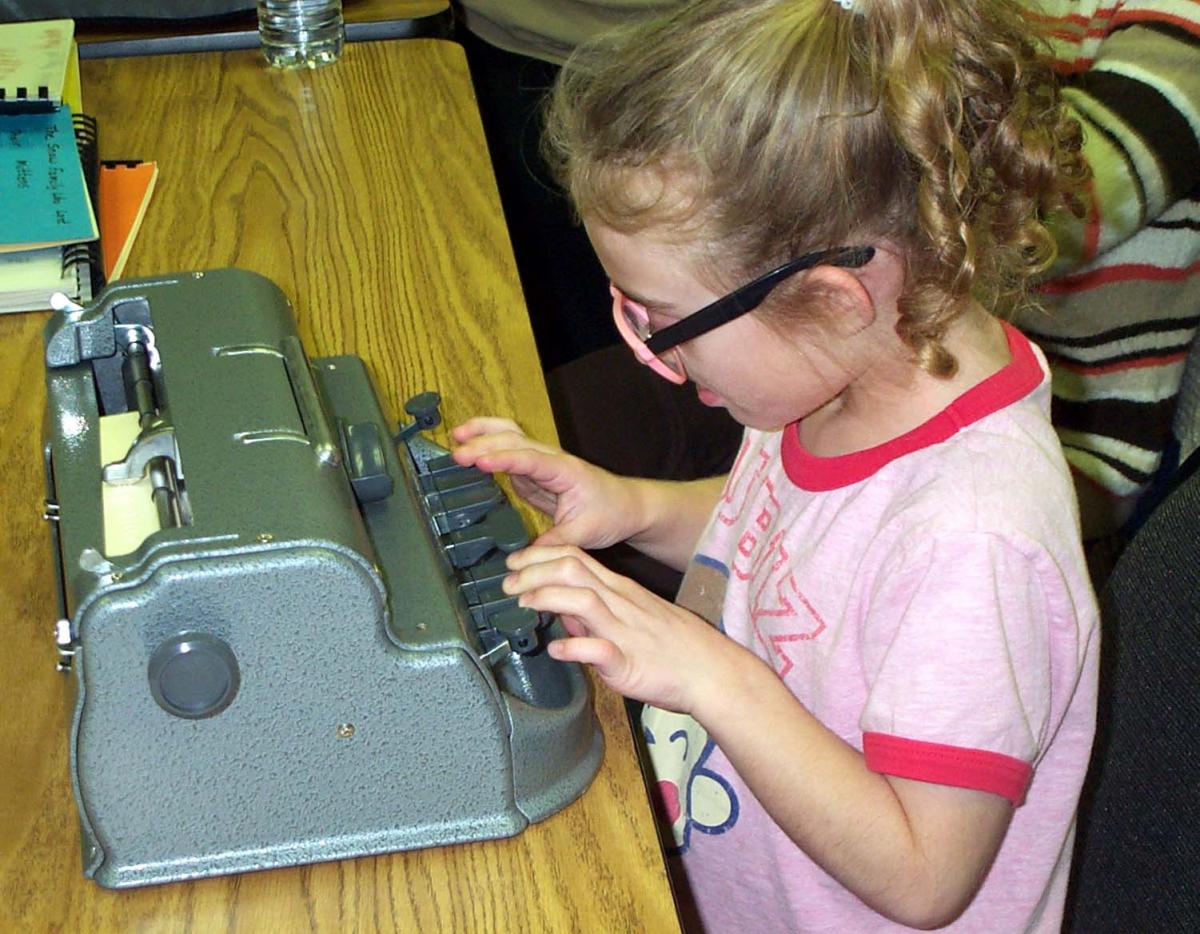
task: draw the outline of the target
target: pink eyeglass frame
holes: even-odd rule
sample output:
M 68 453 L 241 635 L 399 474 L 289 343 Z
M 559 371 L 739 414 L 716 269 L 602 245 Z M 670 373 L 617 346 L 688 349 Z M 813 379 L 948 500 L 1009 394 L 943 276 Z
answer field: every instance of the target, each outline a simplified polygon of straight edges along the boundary
M 648 348 L 644 340 L 634 329 L 629 320 L 626 309 L 633 314 L 648 331 L 649 323 L 648 313 L 644 307 L 628 298 L 614 285 L 610 284 L 610 293 L 613 297 L 613 315 L 617 330 L 640 362 L 648 366 L 658 375 L 677 385 L 681 385 L 687 382 L 686 371 L 677 347 L 668 348 L 663 354 L 671 363 L 667 362 Z

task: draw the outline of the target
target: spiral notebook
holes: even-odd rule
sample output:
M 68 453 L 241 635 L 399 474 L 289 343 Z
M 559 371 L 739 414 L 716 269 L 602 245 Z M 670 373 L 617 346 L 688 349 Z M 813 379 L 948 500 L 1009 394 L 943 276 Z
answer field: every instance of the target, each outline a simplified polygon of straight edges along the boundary
M 69 87 L 71 66 L 74 44 L 74 23 L 70 18 L 44 21 L 0 23 L 0 114 L 54 111 L 63 102 L 65 89 Z
M 93 204 L 99 204 L 99 167 L 96 120 L 87 114 L 72 114 L 65 105 L 57 113 L 67 115 L 62 132 L 69 126 L 74 149 L 78 154 L 78 163 L 60 162 L 80 177 L 82 203 L 75 202 L 75 211 L 80 217 L 85 210 L 92 238 L 68 243 L 37 243 L 16 249 L 0 249 L 0 313 L 50 309 L 49 296 L 55 292 L 63 292 L 75 302 L 87 303 L 104 285 L 104 267 Z M 6 224 L 20 225 L 19 230 L 30 231 L 38 229 L 27 214 L 14 211 L 2 221 Z M 0 130 L 12 119 L 0 116 Z
M 158 163 L 135 160 L 113 161 L 105 160 L 100 165 L 98 214 L 105 280 L 111 282 L 121 277 L 133 244 L 146 212 L 158 175 Z

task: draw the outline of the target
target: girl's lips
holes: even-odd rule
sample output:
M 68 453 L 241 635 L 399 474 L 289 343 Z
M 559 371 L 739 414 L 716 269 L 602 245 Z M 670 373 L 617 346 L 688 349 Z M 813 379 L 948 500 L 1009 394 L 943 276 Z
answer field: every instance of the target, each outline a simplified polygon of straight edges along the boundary
M 696 390 L 698 398 L 704 405 L 712 407 L 720 406 L 722 403 L 720 397 L 712 391 L 697 385 Z

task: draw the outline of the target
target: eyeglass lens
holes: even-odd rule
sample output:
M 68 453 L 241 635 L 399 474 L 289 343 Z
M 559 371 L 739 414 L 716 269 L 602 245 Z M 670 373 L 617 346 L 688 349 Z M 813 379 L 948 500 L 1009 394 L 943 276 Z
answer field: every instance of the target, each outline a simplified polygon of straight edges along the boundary
M 642 350 L 647 358 L 654 358 L 684 380 L 687 376 L 677 350 L 673 348 L 664 354 L 654 355 L 643 345 L 652 336 L 648 314 L 643 306 L 618 293 L 619 310 L 630 330 L 642 344 Z

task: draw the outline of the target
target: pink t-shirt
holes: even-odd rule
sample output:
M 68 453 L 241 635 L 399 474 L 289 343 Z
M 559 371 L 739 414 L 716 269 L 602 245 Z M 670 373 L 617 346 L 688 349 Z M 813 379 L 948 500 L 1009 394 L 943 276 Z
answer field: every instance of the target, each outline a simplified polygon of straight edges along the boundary
M 1083 556 L 1071 478 L 1049 419 L 1049 389 L 1044 359 L 1015 329 L 1007 328 L 1012 362 L 915 430 L 876 448 L 836 458 L 817 458 L 803 448 L 796 425 L 772 434 L 750 430 L 680 591 L 679 600 L 768 662 L 808 711 L 864 755 L 868 768 L 885 774 L 1000 793 L 1016 806 L 1009 830 L 982 889 L 949 931 L 1059 931 L 1074 831 L 1074 815 L 1094 732 L 1099 635 L 1097 611 Z M 700 725 L 684 716 L 647 707 L 642 722 L 677 851 L 706 931 L 906 931 L 871 910 L 809 859 L 771 820 Z

